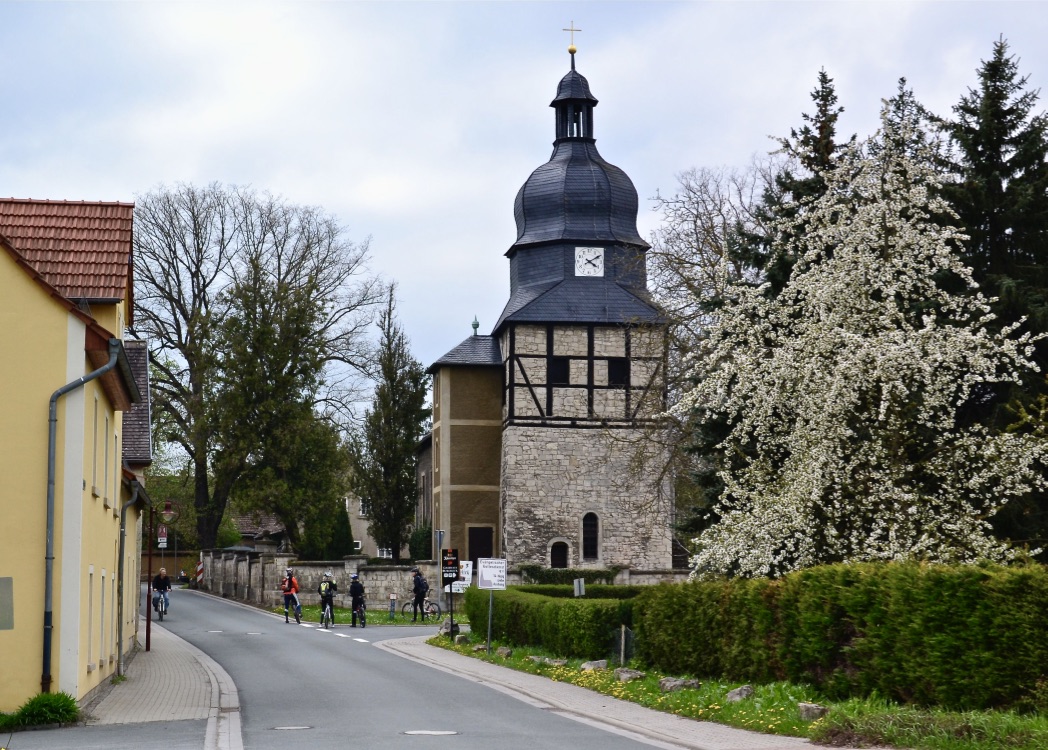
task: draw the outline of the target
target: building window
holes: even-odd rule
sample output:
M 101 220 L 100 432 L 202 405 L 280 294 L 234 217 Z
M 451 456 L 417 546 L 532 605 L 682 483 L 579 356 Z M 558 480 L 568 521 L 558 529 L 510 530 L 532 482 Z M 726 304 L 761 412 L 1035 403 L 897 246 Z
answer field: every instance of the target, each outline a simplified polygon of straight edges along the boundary
M 608 386 L 619 386 L 623 387 L 627 385 L 628 375 L 629 370 L 628 365 L 628 360 L 625 358 L 609 358 L 608 363 Z
M 107 414 L 105 418 L 104 441 L 104 449 L 103 466 L 104 472 L 102 488 L 102 493 L 104 501 L 108 499 L 109 465 L 110 458 L 109 449 L 109 418 Z
M 568 357 L 550 357 L 549 364 L 548 383 L 554 385 L 565 385 L 569 384 L 570 366 Z
M 362 549 L 362 542 L 360 541 L 356 541 L 355 539 L 354 544 L 354 550 L 359 553 Z
M 551 568 L 560 569 L 564 569 L 568 567 L 568 545 L 563 542 L 555 542 L 550 549 L 550 564 Z
M 368 500 L 364 499 L 360 499 L 359 506 L 359 517 L 368 517 L 370 510 L 370 505 Z
M 393 555 L 391 548 L 379 548 L 377 555 L 380 558 L 388 559 L 392 559 Z
M 599 547 L 598 541 L 599 535 L 599 520 L 596 514 L 591 512 L 584 515 L 582 520 L 583 552 L 583 556 L 584 560 L 597 560 Z

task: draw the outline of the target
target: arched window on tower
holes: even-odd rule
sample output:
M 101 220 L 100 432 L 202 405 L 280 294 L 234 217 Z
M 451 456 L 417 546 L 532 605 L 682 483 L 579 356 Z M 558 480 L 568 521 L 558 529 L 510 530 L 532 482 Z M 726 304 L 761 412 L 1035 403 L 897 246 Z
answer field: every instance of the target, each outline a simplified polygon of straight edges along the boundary
M 582 545 L 583 559 L 589 561 L 595 560 L 599 559 L 599 520 L 597 514 L 591 512 L 584 515 L 582 522 Z
M 556 542 L 550 546 L 550 567 L 563 569 L 568 567 L 568 545 L 564 542 Z

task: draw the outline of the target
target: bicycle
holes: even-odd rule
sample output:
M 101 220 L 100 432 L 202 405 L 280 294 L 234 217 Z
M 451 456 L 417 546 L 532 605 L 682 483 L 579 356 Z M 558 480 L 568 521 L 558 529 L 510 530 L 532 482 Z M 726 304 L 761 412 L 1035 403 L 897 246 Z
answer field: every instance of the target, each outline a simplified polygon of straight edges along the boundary
M 321 617 L 321 628 L 332 629 L 334 622 L 332 605 L 330 601 L 324 601 Z
M 360 605 L 354 610 L 354 614 L 358 615 L 360 622 L 360 627 L 362 628 L 366 627 L 366 601 L 361 601 Z
M 167 611 L 167 607 L 165 604 L 163 592 L 157 591 L 153 591 L 153 607 L 157 615 L 158 621 L 163 621 L 165 615 Z
M 435 601 L 431 601 L 427 595 L 423 601 L 422 608 L 422 613 L 423 621 L 429 615 L 438 619 L 441 617 L 442 611 L 441 606 Z M 414 616 L 413 602 L 413 598 L 402 605 L 402 614 L 406 617 Z

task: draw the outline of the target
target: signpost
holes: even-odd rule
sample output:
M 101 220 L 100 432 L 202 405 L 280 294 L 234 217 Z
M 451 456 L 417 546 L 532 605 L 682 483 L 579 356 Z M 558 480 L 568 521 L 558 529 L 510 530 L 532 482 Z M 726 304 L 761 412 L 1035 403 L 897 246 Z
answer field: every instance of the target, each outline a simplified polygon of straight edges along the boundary
M 446 586 L 448 587 L 459 578 L 459 558 L 457 549 L 443 549 L 441 552 L 441 566 L 442 588 Z M 450 627 L 449 633 L 453 638 L 458 632 L 458 628 L 454 621 L 453 608 L 453 596 L 449 595 L 449 605 Z
M 472 581 L 472 573 L 473 565 L 472 561 L 464 560 L 459 562 L 459 579 L 444 588 L 445 592 L 450 594 L 455 593 L 463 593 L 470 585 Z
M 487 640 L 487 653 L 491 653 L 491 639 L 493 604 L 493 590 L 506 590 L 507 563 L 505 559 L 487 558 L 479 558 L 477 562 L 478 572 L 478 589 L 489 589 L 489 610 Z

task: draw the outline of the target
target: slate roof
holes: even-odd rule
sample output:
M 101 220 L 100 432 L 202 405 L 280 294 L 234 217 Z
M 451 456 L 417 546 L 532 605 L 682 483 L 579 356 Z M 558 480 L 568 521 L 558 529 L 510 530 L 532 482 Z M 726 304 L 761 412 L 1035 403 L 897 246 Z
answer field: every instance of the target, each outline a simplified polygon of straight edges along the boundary
M 574 59 L 572 55 L 572 69 L 561 80 L 558 85 L 557 95 L 551 103 L 550 107 L 555 107 L 559 101 L 570 100 L 587 100 L 594 106 L 599 102 L 591 93 L 587 79 L 576 71 L 574 67 Z
M 569 278 L 561 282 L 540 287 L 536 286 L 518 289 L 510 298 L 495 327 L 496 333 L 506 322 L 580 324 L 653 324 L 665 322 L 647 294 L 640 294 L 623 286 L 604 279 Z
M 431 374 L 437 372 L 443 366 L 490 366 L 501 367 L 503 363 L 502 356 L 498 341 L 495 337 L 488 335 L 480 335 L 474 334 L 437 360 L 426 370 Z
M 149 393 L 149 377 L 148 372 L 149 354 L 146 340 L 124 340 L 124 349 L 133 375 L 142 398 L 131 406 L 124 414 L 123 423 L 123 460 L 133 466 L 149 465 L 152 461 L 152 445 L 150 423 L 151 400 Z
M 523 246 L 561 241 L 606 242 L 645 248 L 650 247 L 639 235 L 636 223 L 639 203 L 636 188 L 624 171 L 602 159 L 593 141 L 582 139 L 566 139 L 558 142 L 550 161 L 536 169 L 519 189 L 514 202 L 514 213 L 517 229 L 517 239 L 506 254 L 510 255 Z
M 131 294 L 131 259 L 133 204 L 113 202 L 77 202 L 6 198 L 0 200 L 0 231 L 42 277 L 65 297 L 74 300 L 115 302 Z

